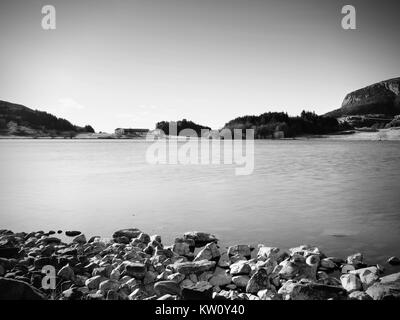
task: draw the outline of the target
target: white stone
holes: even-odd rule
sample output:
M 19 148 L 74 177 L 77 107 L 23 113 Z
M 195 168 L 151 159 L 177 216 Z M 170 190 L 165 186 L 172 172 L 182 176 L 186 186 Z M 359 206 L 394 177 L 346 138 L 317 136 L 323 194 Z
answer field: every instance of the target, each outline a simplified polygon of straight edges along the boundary
M 348 292 L 350 292 L 357 291 L 362 289 L 362 284 L 359 278 L 354 274 L 345 274 L 340 277 L 340 280 L 343 288 Z

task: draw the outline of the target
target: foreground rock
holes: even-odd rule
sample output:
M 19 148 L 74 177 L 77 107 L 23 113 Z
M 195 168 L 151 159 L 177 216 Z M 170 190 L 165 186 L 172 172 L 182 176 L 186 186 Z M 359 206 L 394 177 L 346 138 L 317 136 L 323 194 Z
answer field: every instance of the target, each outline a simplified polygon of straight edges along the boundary
M 347 292 L 351 293 L 351 292 L 360 290 L 362 287 L 362 285 L 360 279 L 354 274 L 344 274 L 346 275 L 342 275 L 340 279 L 341 281 L 342 286 Z
M 43 294 L 31 285 L 23 281 L 11 279 L 0 278 L 0 300 L 45 300 L 45 295 Z
M 209 260 L 214 260 L 220 257 L 220 252 L 218 247 L 216 243 L 214 242 L 210 243 L 208 243 L 197 255 L 194 260 L 194 261 Z
M 366 293 L 375 300 L 392 300 L 396 299 L 396 300 L 400 299 L 400 273 L 390 275 L 380 278 L 380 281 L 375 283 L 366 290 Z
M 193 240 L 195 244 L 195 246 L 199 248 L 200 247 L 207 245 L 209 243 L 216 242 L 218 241 L 215 236 L 208 233 L 207 233 L 195 231 L 191 232 L 188 232 L 184 234 L 184 239 L 189 240 Z
M 287 281 L 278 292 L 280 294 L 284 297 L 285 300 L 329 300 L 327 299 L 339 300 L 346 299 L 347 295 L 346 291 L 342 288 L 334 286 L 330 286 L 312 283 L 305 283 L 305 284 L 292 281 Z
M 303 245 L 286 250 L 261 244 L 252 256 L 253 247 L 245 244 L 230 246 L 225 252 L 219 247 L 217 237 L 205 232 L 190 232 L 176 239 L 171 246 L 164 246 L 159 235 L 149 235 L 136 228 L 117 230 L 111 238 L 92 237 L 87 241 L 86 236 L 77 231 L 66 231 L 71 238 L 69 243 L 65 243 L 51 232 L 14 233 L 8 230 L 0 230 L 0 299 L 23 300 L 51 299 L 72 300 L 175 300 L 179 299 L 266 300 L 371 300 L 400 299 L 400 273 L 383 276 L 384 268 L 379 265 L 367 265 L 361 252 L 351 255 L 345 259 L 326 256 L 318 247 Z M 42 288 L 43 267 L 55 270 L 55 289 L 49 290 Z
M 212 297 L 213 288 L 212 285 L 205 281 L 201 281 L 189 287 L 186 287 L 182 289 L 182 295 L 183 299 L 188 300 L 210 300 Z
M 387 262 L 392 265 L 400 265 L 400 258 L 399 258 L 395 256 L 391 257 L 390 257 Z
M 66 236 L 71 237 L 75 237 L 81 234 L 81 232 L 79 231 L 66 231 L 65 234 Z
M 155 284 L 154 287 L 156 293 L 159 297 L 163 296 L 167 294 L 172 295 L 176 295 L 180 296 L 181 294 L 181 288 L 177 282 L 173 281 L 160 281 Z
M 206 271 L 208 271 L 214 268 L 216 264 L 214 261 L 202 260 L 201 261 L 187 262 L 176 263 L 169 266 L 174 272 L 180 273 L 185 275 L 200 273 Z

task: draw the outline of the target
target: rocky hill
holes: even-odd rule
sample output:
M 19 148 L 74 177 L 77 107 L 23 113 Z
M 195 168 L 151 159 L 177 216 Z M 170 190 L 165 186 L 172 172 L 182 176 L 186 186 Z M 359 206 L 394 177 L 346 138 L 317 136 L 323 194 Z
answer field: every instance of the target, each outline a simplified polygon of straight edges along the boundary
M 55 116 L 46 112 L 31 109 L 22 105 L 20 105 L 0 100 L 0 135 L 11 136 L 31 136 L 35 137 L 46 136 L 73 136 L 79 133 L 94 132 L 93 128 L 90 126 L 81 127 L 73 125 L 67 120 Z
M 379 82 L 352 92 L 346 95 L 341 108 L 327 113 L 326 115 L 337 118 L 345 116 L 357 115 L 376 114 L 385 115 L 391 117 L 400 114 L 400 77 Z

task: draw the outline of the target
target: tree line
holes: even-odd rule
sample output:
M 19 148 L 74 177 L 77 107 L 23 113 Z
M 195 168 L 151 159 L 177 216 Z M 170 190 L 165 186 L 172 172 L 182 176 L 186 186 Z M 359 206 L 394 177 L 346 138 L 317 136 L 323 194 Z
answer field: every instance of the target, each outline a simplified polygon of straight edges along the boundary
M 25 126 L 36 130 L 60 132 L 84 132 L 95 133 L 94 129 L 89 125 L 82 127 L 76 126 L 72 124 L 67 120 L 62 118 L 59 118 L 49 113 L 43 111 L 35 110 L 20 106 L 16 107 L 3 101 L 0 105 L 0 129 L 7 129 L 7 124 L 12 121 L 13 122 L 20 126 Z
M 255 129 L 254 135 L 256 139 L 263 139 L 273 137 L 275 132 L 283 132 L 285 137 L 294 137 L 302 135 L 309 135 L 328 134 L 343 130 L 349 129 L 349 127 L 338 122 L 336 118 L 318 115 L 314 112 L 306 111 L 302 111 L 300 115 L 292 117 L 283 112 L 270 112 L 264 113 L 258 116 L 253 115 L 249 116 L 243 116 L 232 120 L 225 124 L 224 128 L 232 130 L 237 129 Z

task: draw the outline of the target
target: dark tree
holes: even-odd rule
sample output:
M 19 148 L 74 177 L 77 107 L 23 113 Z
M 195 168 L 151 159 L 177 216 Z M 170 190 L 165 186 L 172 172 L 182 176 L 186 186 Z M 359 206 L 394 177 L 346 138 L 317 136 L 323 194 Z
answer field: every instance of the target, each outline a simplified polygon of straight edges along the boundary
M 261 139 L 273 137 L 275 131 L 283 131 L 285 137 L 293 137 L 305 134 L 324 134 L 336 132 L 342 129 L 338 122 L 335 118 L 324 116 L 319 116 L 314 112 L 302 111 L 299 117 L 289 117 L 287 113 L 279 112 L 269 112 L 256 116 L 247 116 L 239 117 L 228 122 L 224 127 L 231 130 L 238 129 L 255 129 L 255 138 Z
M 182 130 L 187 129 L 191 129 L 195 131 L 198 136 L 201 136 L 201 129 L 210 130 L 212 128 L 200 125 L 199 125 L 191 121 L 188 121 L 185 119 L 176 122 L 178 135 Z M 165 121 L 161 121 L 156 124 L 156 129 L 161 129 L 166 135 L 170 135 L 169 130 L 170 122 Z
M 84 128 L 84 131 L 90 133 L 95 133 L 95 131 L 92 126 L 88 125 L 87 124 Z
M 4 120 L 6 124 L 11 121 L 20 126 L 24 126 L 40 131 L 49 133 L 60 132 L 81 132 L 83 129 L 86 132 L 94 132 L 93 128 L 89 125 L 84 128 L 82 128 L 75 126 L 65 119 L 57 117 L 46 112 L 31 109 L 21 105 L 14 104 L 4 101 L 0 101 L 0 119 Z

